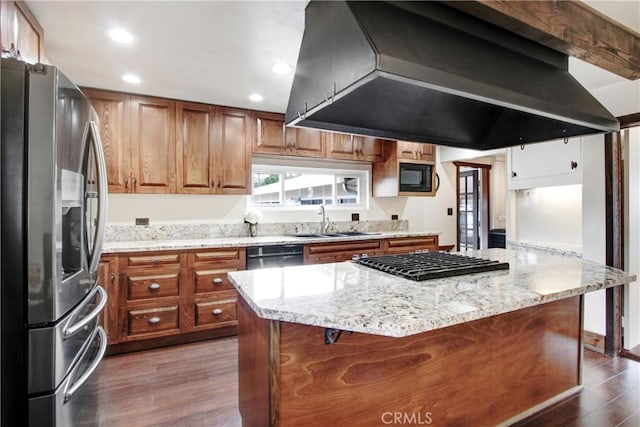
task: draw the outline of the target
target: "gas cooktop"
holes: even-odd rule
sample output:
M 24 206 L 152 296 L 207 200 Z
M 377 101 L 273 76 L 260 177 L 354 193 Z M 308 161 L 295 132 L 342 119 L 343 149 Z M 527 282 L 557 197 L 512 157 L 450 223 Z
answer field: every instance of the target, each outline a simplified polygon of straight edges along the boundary
M 463 255 L 440 252 L 426 252 L 422 253 L 403 254 L 361 258 L 355 262 L 362 265 L 412 280 L 419 281 L 490 271 L 509 269 L 509 263 L 496 261 Z

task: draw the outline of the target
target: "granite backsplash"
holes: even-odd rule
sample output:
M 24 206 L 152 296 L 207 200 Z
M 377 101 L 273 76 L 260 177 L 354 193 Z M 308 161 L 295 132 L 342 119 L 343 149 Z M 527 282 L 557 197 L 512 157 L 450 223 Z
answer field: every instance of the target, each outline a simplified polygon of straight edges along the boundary
M 219 224 L 166 223 L 162 224 L 144 226 L 117 224 L 110 224 L 106 226 L 105 237 L 105 242 L 193 239 L 235 237 L 249 237 L 249 228 L 247 223 Z M 384 221 L 331 221 L 329 225 L 329 232 L 359 231 L 368 232 L 401 232 L 408 231 L 408 220 L 386 220 Z M 292 223 L 258 223 L 258 235 L 262 236 L 281 235 L 291 235 L 301 233 L 316 233 L 320 231 L 320 222 L 298 222 Z

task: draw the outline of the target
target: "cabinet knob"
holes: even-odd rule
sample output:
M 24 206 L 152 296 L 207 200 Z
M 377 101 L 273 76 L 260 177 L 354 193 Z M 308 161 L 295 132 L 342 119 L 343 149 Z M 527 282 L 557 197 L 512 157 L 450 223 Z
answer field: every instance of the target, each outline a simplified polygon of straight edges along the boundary
M 148 287 L 149 290 L 156 290 L 160 289 L 160 284 L 158 283 L 151 283 Z
M 215 182 L 213 179 L 211 182 L 211 187 L 214 188 L 215 188 Z
M 157 264 L 161 263 L 161 260 L 159 259 L 154 259 L 153 258 L 152 263 Z
M 571 170 L 575 170 L 578 166 L 578 163 L 574 161 L 572 161 L 570 162 Z
M 116 279 L 116 277 L 114 273 L 111 273 L 110 278 L 112 284 L 114 284 Z
M 222 283 L 224 281 L 220 278 L 215 278 L 212 280 L 213 284 L 218 285 Z
M 148 322 L 150 324 L 156 324 L 160 322 L 160 317 L 155 316 L 150 318 L 149 317 Z
M 125 177 L 124 182 L 125 189 L 129 189 L 128 188 L 129 181 L 127 177 L 126 179 Z
M 137 185 L 137 179 L 135 176 L 133 179 L 133 186 L 136 187 Z
M 511 173 L 511 177 L 513 178 L 517 177 L 517 173 L 513 171 Z
M 219 308 L 217 308 L 212 311 L 213 316 L 214 315 L 219 315 L 223 313 L 223 310 Z

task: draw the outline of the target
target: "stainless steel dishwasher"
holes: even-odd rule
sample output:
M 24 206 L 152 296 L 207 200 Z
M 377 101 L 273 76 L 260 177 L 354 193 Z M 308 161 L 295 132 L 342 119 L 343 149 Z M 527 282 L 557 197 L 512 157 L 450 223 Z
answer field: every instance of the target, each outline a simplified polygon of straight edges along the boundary
M 291 245 L 275 245 L 248 247 L 246 253 L 246 270 L 274 267 L 294 266 L 303 264 L 303 245 L 299 244 Z

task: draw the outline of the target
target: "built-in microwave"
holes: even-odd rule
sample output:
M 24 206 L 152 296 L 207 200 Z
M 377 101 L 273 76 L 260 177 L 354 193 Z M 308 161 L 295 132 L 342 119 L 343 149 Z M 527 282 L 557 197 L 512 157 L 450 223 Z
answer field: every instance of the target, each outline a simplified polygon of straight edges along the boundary
M 429 193 L 434 194 L 436 189 L 434 185 L 435 171 L 434 163 L 411 163 L 399 162 L 399 191 L 407 193 Z

